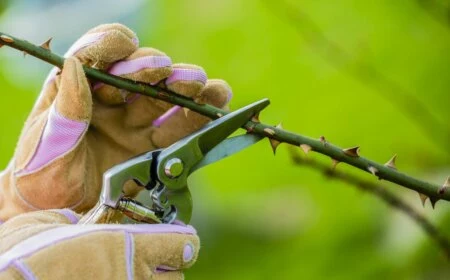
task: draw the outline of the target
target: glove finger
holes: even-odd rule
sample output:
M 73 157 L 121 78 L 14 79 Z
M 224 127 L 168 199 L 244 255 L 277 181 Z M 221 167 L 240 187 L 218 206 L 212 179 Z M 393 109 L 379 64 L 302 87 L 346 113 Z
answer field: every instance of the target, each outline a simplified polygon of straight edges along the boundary
M 64 209 L 57 209 L 42 211 L 35 211 L 18 215 L 10 219 L 0 226 L 0 232 L 0 252 L 4 252 L 18 243 L 22 240 L 26 239 L 36 234 L 45 229 L 54 228 L 63 224 L 76 224 L 80 218 L 80 216 L 71 210 L 66 208 Z
M 141 258 L 135 259 L 135 269 L 139 270 L 149 266 L 156 271 L 169 271 L 185 269 L 193 265 L 197 258 L 200 247 L 200 241 L 195 231 L 191 226 L 169 225 L 160 224 L 158 225 L 153 225 L 153 235 L 145 234 L 136 234 L 133 236 L 135 244 L 135 251 L 137 256 L 141 256 Z M 158 235 L 157 231 L 165 232 Z
M 169 76 L 165 82 L 168 89 L 182 95 L 189 97 L 193 97 L 200 93 L 200 92 L 206 84 L 207 78 L 206 74 L 203 69 L 199 66 L 188 64 L 183 64 L 179 63 L 173 65 L 173 73 Z
M 106 24 L 100 25 L 90 30 L 73 44 L 72 46 L 65 55 L 67 57 L 75 55 L 82 63 L 89 66 L 93 66 L 99 69 L 105 69 L 115 62 L 125 58 L 134 52 L 138 46 L 138 40 L 136 34 L 124 25 L 116 23 L 114 24 Z
M 152 136 L 152 143 L 158 147 L 166 147 L 176 141 L 197 130 L 210 121 L 210 119 L 195 112 L 183 109 L 178 106 L 174 106 L 152 123 L 156 127 Z M 199 94 L 195 96 L 195 101 L 200 104 L 209 104 L 219 108 L 228 109 L 227 106 L 232 97 L 232 92 L 230 86 L 223 80 L 212 79 L 207 81 L 206 85 Z
M 166 102 L 158 100 L 146 98 L 142 98 L 127 108 L 127 114 L 125 122 L 130 126 L 135 127 L 154 126 L 158 126 L 160 122 L 169 116 L 173 115 L 178 111 L 177 107 L 172 109 L 170 104 Z M 189 97 L 195 97 L 201 92 L 204 87 L 207 80 L 205 71 L 200 66 L 185 64 L 174 64 L 172 67 L 172 72 L 163 85 L 173 92 Z
M 136 81 L 152 84 L 156 84 L 160 81 L 166 78 L 172 74 L 171 59 L 164 53 L 158 50 L 151 48 L 140 48 L 131 55 L 125 59 L 114 64 L 108 71 L 110 74 L 119 76 Z M 117 104 L 130 103 L 138 97 L 136 94 L 101 83 L 94 84 L 94 93 L 96 98 L 105 104 Z
M 92 113 L 92 103 L 90 89 L 79 61 L 75 58 L 68 58 L 64 65 L 64 69 L 58 82 L 59 88 L 57 97 L 53 105 L 44 113 L 38 116 L 36 120 L 26 127 L 19 142 L 19 148 L 16 154 L 16 173 L 32 173 L 73 148 L 77 143 L 86 130 Z
M 83 139 L 88 127 L 92 112 L 92 101 L 90 89 L 81 64 L 76 57 L 66 58 L 61 76 L 57 78 L 58 93 L 53 105 L 36 119 L 22 134 L 16 153 L 14 173 L 14 181 L 9 187 L 14 191 L 8 190 L 11 195 L 8 199 L 29 210 L 34 210 L 69 207 L 75 207 L 86 197 L 87 193 L 94 190 L 84 188 L 84 181 L 79 179 L 86 173 L 84 163 L 87 159 L 86 148 Z M 38 172 L 44 169 L 46 172 Z
M 216 107 L 220 108 L 224 108 L 230 101 L 233 95 L 231 88 L 226 81 L 218 79 L 209 79 L 206 84 L 204 88 L 194 99 L 196 103 L 203 104 L 209 104 Z
M 66 118 L 77 121 L 89 122 L 92 114 L 92 100 L 90 87 L 83 71 L 82 65 L 78 59 L 74 57 L 71 57 L 66 59 L 59 84 L 59 88 L 55 103 L 57 112 Z
M 86 226 L 68 225 L 55 228 L 50 225 L 45 230 L 26 239 L 21 238 L 20 234 L 15 235 L 20 241 L 5 251 L 0 262 L 0 273 L 12 266 L 18 267 L 20 273 L 39 279 L 90 279 L 94 277 L 101 279 L 150 279 L 157 271 L 168 270 L 178 270 L 192 265 L 198 253 L 198 238 L 192 228 L 184 226 L 170 225 L 140 225 L 90 225 Z M 95 258 L 90 257 L 94 252 Z

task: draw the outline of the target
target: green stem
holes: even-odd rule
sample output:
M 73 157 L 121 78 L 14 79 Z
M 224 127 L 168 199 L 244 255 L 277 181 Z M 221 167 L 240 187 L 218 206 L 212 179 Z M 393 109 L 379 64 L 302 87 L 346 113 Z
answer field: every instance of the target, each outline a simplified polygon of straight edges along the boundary
M 284 130 L 280 128 L 253 121 L 249 121 L 244 127 L 247 131 L 274 139 L 278 141 L 298 146 L 303 145 L 307 145 L 311 147 L 313 151 L 320 153 L 338 161 L 343 162 L 367 172 L 372 168 L 376 168 L 376 176 L 380 178 L 419 192 L 426 195 L 434 200 L 442 199 L 450 201 L 450 191 L 439 192 L 442 186 L 417 179 L 393 169 L 360 156 L 351 156 L 346 154 L 343 150 L 335 145 Z M 191 99 L 176 94 L 165 89 L 111 75 L 89 67 L 84 67 L 87 77 L 128 91 L 142 94 L 184 107 L 208 117 L 212 119 L 216 119 L 223 115 L 228 113 L 223 110 L 207 104 L 197 104 Z M 62 68 L 64 63 L 64 58 L 55 54 L 44 48 L 35 45 L 31 43 L 0 32 L 0 43 L 24 52 L 60 68 Z

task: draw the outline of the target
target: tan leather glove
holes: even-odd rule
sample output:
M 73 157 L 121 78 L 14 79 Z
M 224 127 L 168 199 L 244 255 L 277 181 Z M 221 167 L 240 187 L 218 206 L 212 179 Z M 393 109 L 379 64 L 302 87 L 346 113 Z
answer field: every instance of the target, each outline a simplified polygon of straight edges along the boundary
M 183 279 L 183 269 L 190 267 L 196 260 L 199 247 L 199 241 L 194 229 L 190 226 L 159 224 L 119 225 L 74 225 L 78 220 L 79 216 L 68 209 L 38 211 L 16 216 L 0 226 L 0 279 L 147 279 Z
M 56 68 L 52 70 L 24 127 L 14 156 L 6 170 L 0 176 L 0 220 L 4 221 L 18 214 L 35 210 L 61 208 L 71 208 L 78 212 L 84 212 L 94 206 L 98 199 L 101 186 L 102 174 L 112 166 L 143 152 L 167 146 L 199 128 L 209 120 L 192 111 L 187 114 L 170 104 L 98 83 L 92 84 L 86 78 L 82 70 L 82 64 L 101 69 L 113 74 L 139 81 L 164 86 L 175 92 L 218 107 L 225 107 L 231 97 L 231 90 L 223 80 L 208 80 L 202 68 L 193 65 L 181 64 L 172 64 L 170 58 L 160 51 L 150 48 L 138 48 L 138 40 L 135 34 L 125 26 L 118 24 L 108 24 L 96 27 L 80 38 L 67 52 L 64 67 L 60 74 Z M 134 196 L 140 188 L 130 181 L 126 187 L 127 196 Z

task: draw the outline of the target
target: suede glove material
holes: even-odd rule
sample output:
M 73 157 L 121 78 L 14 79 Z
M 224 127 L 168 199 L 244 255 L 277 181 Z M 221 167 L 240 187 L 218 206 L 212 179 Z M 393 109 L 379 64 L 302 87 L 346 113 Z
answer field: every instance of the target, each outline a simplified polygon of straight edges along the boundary
M 55 68 L 51 71 L 43 86 L 42 90 L 25 124 L 13 158 L 5 171 L 0 174 L 0 220 L 5 221 L 14 216 L 29 211 L 60 208 L 70 208 L 80 213 L 89 210 L 97 203 L 102 183 L 102 174 L 112 166 L 143 152 L 167 146 L 198 129 L 210 120 L 194 112 L 186 112 L 168 103 L 87 80 L 82 69 L 82 64 L 130 79 L 166 87 L 179 94 L 192 98 L 199 103 L 207 103 L 225 109 L 231 97 L 231 88 L 222 80 L 208 80 L 202 67 L 186 64 L 173 64 L 170 58 L 161 51 L 151 48 L 139 48 L 136 34 L 123 25 L 117 24 L 105 24 L 92 29 L 79 39 L 66 53 L 66 61 L 62 70 Z M 141 189 L 132 182 L 128 182 L 125 189 L 128 196 L 134 196 Z
M 80 217 L 76 213 L 68 209 L 38 211 L 19 215 L 9 220 L 0 226 L 0 279 L 115 279 L 183 279 L 183 269 L 192 266 L 198 256 L 199 240 L 192 226 L 160 224 L 152 225 L 146 224 L 123 225 L 119 224 L 75 225 Z

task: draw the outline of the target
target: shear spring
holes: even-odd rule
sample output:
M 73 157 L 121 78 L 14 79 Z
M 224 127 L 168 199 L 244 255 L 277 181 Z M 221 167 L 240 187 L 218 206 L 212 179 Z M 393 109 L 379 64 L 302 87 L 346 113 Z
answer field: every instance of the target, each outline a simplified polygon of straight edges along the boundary
M 122 198 L 119 202 L 117 209 L 125 215 L 130 218 L 139 222 L 146 223 L 150 223 L 152 224 L 157 223 L 161 223 L 161 221 L 158 217 L 156 213 L 152 209 L 148 208 L 139 202 L 128 198 Z

